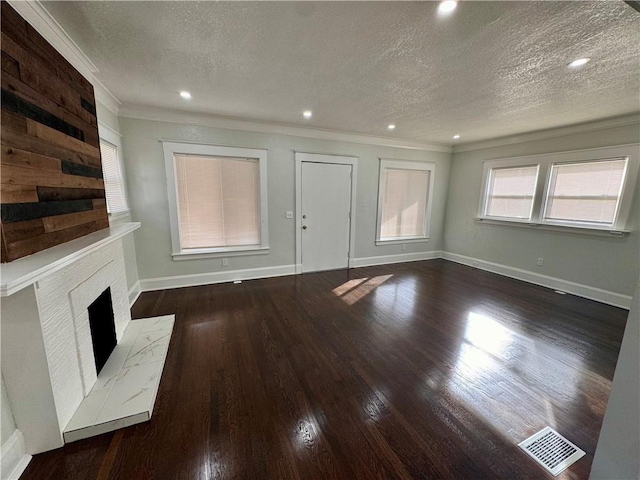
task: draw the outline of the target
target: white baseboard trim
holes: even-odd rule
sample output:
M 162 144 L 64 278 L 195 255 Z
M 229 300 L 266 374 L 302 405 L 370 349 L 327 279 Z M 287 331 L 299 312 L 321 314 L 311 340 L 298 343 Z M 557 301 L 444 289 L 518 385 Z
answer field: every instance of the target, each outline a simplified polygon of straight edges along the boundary
M 1 447 L 0 461 L 1 465 L 1 476 L 2 480 L 18 480 L 28 465 L 32 457 L 27 453 L 23 435 L 21 431 L 16 429 L 9 438 Z
M 441 258 L 442 252 L 438 250 L 436 251 L 422 252 L 390 255 L 371 257 L 354 258 L 350 260 L 349 267 L 353 268 L 389 264 L 426 260 Z
M 249 269 L 207 273 L 145 279 L 140 280 L 140 291 L 145 292 L 159 290 L 223 283 L 239 280 L 247 280 L 291 275 L 295 275 L 295 265 L 289 265 Z
M 129 295 L 130 308 L 132 307 L 142 292 L 141 289 L 140 285 L 140 281 L 138 281 L 130 288 L 128 293 Z
M 617 293 L 586 285 L 536 273 L 529 271 L 449 252 L 442 252 L 442 258 L 458 263 L 530 283 L 561 291 L 603 303 L 626 309 L 630 308 L 632 296 Z

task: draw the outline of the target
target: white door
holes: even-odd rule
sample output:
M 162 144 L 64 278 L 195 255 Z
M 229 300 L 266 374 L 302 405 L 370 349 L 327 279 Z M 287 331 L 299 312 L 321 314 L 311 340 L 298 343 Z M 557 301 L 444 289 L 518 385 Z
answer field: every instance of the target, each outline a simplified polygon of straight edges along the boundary
M 301 189 L 301 212 L 302 216 L 301 235 L 302 272 L 348 268 L 350 231 L 351 189 L 352 165 L 306 162 L 302 162 Z

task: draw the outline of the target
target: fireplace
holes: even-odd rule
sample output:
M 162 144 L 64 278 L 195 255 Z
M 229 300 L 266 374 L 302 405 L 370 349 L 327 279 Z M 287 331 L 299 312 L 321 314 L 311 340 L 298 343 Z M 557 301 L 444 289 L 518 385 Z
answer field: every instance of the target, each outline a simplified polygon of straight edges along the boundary
M 110 287 L 101 293 L 99 297 L 88 307 L 89 324 L 96 367 L 96 373 L 99 374 L 104 366 L 117 343 L 114 315 L 112 304 L 111 291 Z

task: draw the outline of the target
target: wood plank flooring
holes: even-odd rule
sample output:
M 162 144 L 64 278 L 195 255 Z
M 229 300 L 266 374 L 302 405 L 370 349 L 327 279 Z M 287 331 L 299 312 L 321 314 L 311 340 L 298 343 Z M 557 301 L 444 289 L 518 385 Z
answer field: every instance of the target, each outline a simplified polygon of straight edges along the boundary
M 176 313 L 176 323 L 152 421 L 66 446 L 62 449 L 35 456 L 22 479 L 410 479 L 531 479 L 552 478 L 517 448 L 517 443 L 549 424 L 588 453 L 558 479 L 588 479 L 626 320 L 627 311 L 441 260 L 428 261 L 144 293 L 132 309 L 135 318 Z

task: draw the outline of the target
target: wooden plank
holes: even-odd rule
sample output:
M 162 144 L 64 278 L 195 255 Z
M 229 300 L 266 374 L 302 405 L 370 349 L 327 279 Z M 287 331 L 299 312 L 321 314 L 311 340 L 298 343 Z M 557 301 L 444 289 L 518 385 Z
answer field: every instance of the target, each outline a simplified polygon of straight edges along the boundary
M 104 220 L 108 220 L 108 215 L 106 210 L 90 210 L 88 211 L 61 215 L 43 218 L 44 229 L 47 233 L 65 229 L 84 224 L 95 221 Z
M 3 229 L 5 237 L 5 241 L 8 243 L 12 243 L 30 238 L 36 237 L 45 233 L 44 225 L 42 219 L 34 219 L 32 220 L 3 224 Z
M 17 61 L 3 51 L 1 54 L 1 67 L 3 74 L 3 78 L 5 74 L 11 75 L 17 78 L 20 74 L 19 69 L 19 65 Z
M 101 203 L 95 203 L 97 202 L 102 202 L 106 207 L 105 198 L 105 191 L 100 189 L 82 188 L 47 187 L 43 186 L 36 187 L 38 197 L 40 201 L 74 200 L 83 199 L 90 199 L 94 200 L 94 208 Z
M 62 172 L 66 174 L 72 175 L 76 175 L 85 177 L 98 178 L 103 179 L 103 173 L 101 167 L 95 167 L 67 161 L 62 161 Z
M 93 207 L 95 209 L 105 209 L 106 211 L 106 199 L 102 198 L 95 198 L 97 199 L 92 199 Z
M 70 201 L 38 202 L 27 203 L 0 204 L 1 220 L 4 224 L 66 214 L 87 211 L 93 209 L 93 205 L 91 200 L 74 200 Z
M 9 203 L 18 203 L 35 202 L 39 200 L 36 187 L 27 185 L 18 185 L 0 184 L 0 203 L 4 204 Z
M 4 108 L 1 108 L 1 120 L 3 129 L 11 130 L 20 133 L 27 133 L 27 128 L 26 119 L 22 116 L 19 115 Z
M 63 108 L 16 77 L 4 72 L 1 78 L 2 89 L 6 90 L 17 96 L 42 108 L 82 131 L 84 135 L 84 140 L 91 145 L 99 147 L 99 138 L 96 126 L 86 121 Z
M 26 150 L 36 153 L 61 159 L 95 166 L 101 166 L 101 161 L 99 155 L 98 157 L 68 150 L 36 137 L 7 129 L 2 125 L 2 144 L 4 145 Z
M 12 147 L 2 146 L 1 149 L 1 163 L 4 165 L 11 165 L 50 171 L 60 173 L 62 161 L 56 158 L 41 155 L 23 150 L 17 149 Z M 94 167 L 84 167 L 87 168 L 96 168 Z M 77 166 L 81 164 L 73 164 Z
M 13 26 L 14 30 L 18 33 L 26 36 L 27 32 L 27 23 L 7 2 L 3 1 L 1 4 L 0 10 L 2 18 L 2 30 L 6 31 L 9 26 Z
M 47 126 L 30 119 L 27 119 L 27 131 L 29 134 L 50 142 L 59 146 L 91 156 L 100 157 L 100 153 L 99 149 L 84 142 L 74 138 Z
M 47 186 L 52 187 L 68 187 L 77 188 L 104 189 L 104 182 L 100 179 L 81 177 L 76 175 L 58 174 L 52 172 L 44 177 L 38 170 L 34 169 L 9 165 L 4 165 L 2 169 L 1 183 L 19 185 Z
M 54 246 L 89 234 L 98 230 L 96 222 L 93 222 L 59 231 L 44 234 L 40 236 L 7 244 L 7 261 L 11 261 L 46 249 Z

